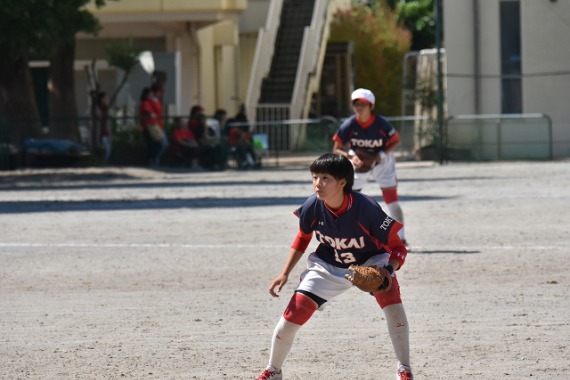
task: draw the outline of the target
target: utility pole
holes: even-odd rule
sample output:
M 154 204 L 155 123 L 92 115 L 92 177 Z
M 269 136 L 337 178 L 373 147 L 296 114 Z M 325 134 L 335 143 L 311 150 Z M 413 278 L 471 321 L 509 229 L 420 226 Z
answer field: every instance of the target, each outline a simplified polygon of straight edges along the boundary
M 442 17 L 441 13 L 442 9 L 441 4 L 441 0 L 435 0 L 434 4 L 435 8 L 435 13 L 436 29 L 435 38 L 437 54 L 437 120 L 439 140 L 438 142 L 439 148 L 439 163 L 443 165 L 444 157 L 443 134 L 443 126 L 444 122 L 443 117 L 443 86 L 442 73 L 441 50 L 442 21 Z

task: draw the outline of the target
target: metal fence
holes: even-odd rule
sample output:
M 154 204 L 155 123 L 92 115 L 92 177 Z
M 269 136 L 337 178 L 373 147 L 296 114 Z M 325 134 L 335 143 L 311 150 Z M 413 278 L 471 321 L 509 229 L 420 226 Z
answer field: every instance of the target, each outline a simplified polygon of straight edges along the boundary
M 11 169 L 15 166 L 12 162 L 14 154 L 12 146 L 9 141 L 8 125 L 4 118 L 0 118 L 0 170 L 6 170 Z
M 331 116 L 324 116 L 319 118 L 309 119 L 288 120 L 250 123 L 250 128 L 256 133 L 268 135 L 270 154 L 277 154 L 281 152 L 318 151 L 330 151 L 332 147 L 332 137 L 344 119 L 338 119 Z M 417 159 L 416 153 L 420 146 L 436 144 L 437 137 L 435 123 L 426 117 L 411 117 L 391 117 L 387 118 L 395 127 L 399 131 L 401 142 L 398 152 L 399 157 L 407 159 Z
M 242 123 L 231 123 L 232 126 L 242 127 L 246 126 L 256 140 L 256 146 L 263 156 L 275 158 L 272 162 L 279 166 L 279 157 L 284 155 L 308 152 L 317 154 L 331 151 L 333 143 L 332 139 L 334 134 L 344 120 L 329 116 L 324 116 L 319 118 L 275 121 L 265 121 Z M 147 160 L 145 154 L 147 148 L 136 117 L 122 116 L 109 117 L 112 139 L 112 163 L 123 165 L 145 165 Z M 418 147 L 428 144 L 433 144 L 434 139 L 433 134 L 435 129 L 432 121 L 426 118 L 404 117 L 393 117 L 388 118 L 400 132 L 401 144 L 397 152 L 401 159 L 416 159 Z M 79 143 L 88 147 L 95 156 L 101 155 L 100 132 L 89 116 L 76 119 L 79 131 Z M 185 123 L 189 120 L 187 116 L 171 116 L 165 119 L 165 127 L 167 135 L 171 136 L 176 118 Z M 6 170 L 9 164 L 7 151 L 0 150 L 0 170 Z M 0 143 L 5 132 L 11 123 L 4 121 L 0 126 Z M 90 164 L 97 165 L 97 160 L 90 160 Z M 12 149 L 12 162 L 14 154 Z M 46 139 L 51 134 L 46 134 Z
M 450 160 L 484 161 L 503 160 L 548 160 L 553 158 L 552 129 L 552 120 L 545 114 L 498 114 L 496 115 L 459 115 L 448 118 L 446 122 L 444 143 L 445 149 L 445 159 Z
M 435 160 L 452 161 L 456 160 L 473 161 L 524 159 L 552 159 L 552 123 L 549 117 L 543 114 L 518 114 L 514 115 L 459 115 L 448 118 L 444 124 L 441 139 L 435 120 L 425 117 L 389 117 L 388 119 L 399 131 L 401 144 L 396 153 L 399 160 Z M 324 116 L 319 118 L 246 123 L 249 130 L 256 139 L 256 145 L 264 156 L 276 158 L 275 162 L 279 167 L 279 156 L 287 154 L 308 152 L 317 154 L 332 150 L 332 137 L 344 119 Z M 111 117 L 112 137 L 113 163 L 123 165 L 146 165 L 146 144 L 139 127 L 138 118 L 126 117 Z M 9 128 L 15 124 L 0 118 L 0 170 L 12 169 L 17 165 L 15 157 L 19 154 L 8 140 Z M 101 150 L 98 133 L 90 118 L 81 118 L 76 121 L 79 128 L 80 142 L 96 153 Z M 166 132 L 170 135 L 176 118 L 187 123 L 187 116 L 172 116 L 165 119 Z M 91 160 L 91 164 L 97 164 L 96 160 Z

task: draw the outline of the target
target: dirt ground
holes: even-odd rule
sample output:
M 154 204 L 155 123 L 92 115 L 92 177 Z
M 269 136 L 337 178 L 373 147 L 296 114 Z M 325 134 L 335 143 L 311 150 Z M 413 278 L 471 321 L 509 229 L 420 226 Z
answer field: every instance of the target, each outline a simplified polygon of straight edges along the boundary
M 292 211 L 312 192 L 306 159 L 294 164 L 254 171 L 198 172 L 164 171 L 128 168 L 33 170 L 0 173 L 0 379 L 254 379 L 267 363 L 271 333 L 290 297 L 295 283 L 289 283 L 279 299 L 270 298 L 266 288 L 282 267 L 298 227 Z M 414 248 L 398 275 L 411 329 L 412 364 L 417 379 L 570 379 L 570 161 L 549 162 L 455 163 L 441 166 L 429 163 L 399 163 L 400 192 L 408 239 Z M 318 313 L 301 329 L 284 369 L 284 379 L 394 379 L 396 364 L 382 312 L 370 296 L 353 289 Z M 380 190 L 371 182 L 364 190 L 381 201 Z M 300 273 L 305 264 L 303 259 L 293 273 Z

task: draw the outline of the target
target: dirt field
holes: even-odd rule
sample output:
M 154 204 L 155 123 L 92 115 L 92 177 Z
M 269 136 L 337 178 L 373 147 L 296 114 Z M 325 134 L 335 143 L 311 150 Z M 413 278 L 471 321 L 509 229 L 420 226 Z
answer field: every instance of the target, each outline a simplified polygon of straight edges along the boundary
M 0 379 L 254 379 L 267 363 L 271 333 L 295 286 L 290 282 L 279 299 L 270 298 L 266 288 L 281 268 L 297 230 L 297 221 L 292 212 L 312 192 L 306 162 L 300 159 L 294 166 L 243 172 L 191 173 L 130 169 L 42 170 L 0 173 Z M 399 276 L 411 331 L 412 363 L 417 379 L 570 379 L 570 161 L 434 165 L 423 163 L 399 163 L 400 191 L 408 238 L 414 248 Z M 382 312 L 370 296 L 353 289 L 318 313 L 302 328 L 284 368 L 284 379 L 394 379 L 396 365 Z M 372 183 L 364 190 L 381 201 L 379 189 Z M 303 259 L 295 272 L 303 269 Z

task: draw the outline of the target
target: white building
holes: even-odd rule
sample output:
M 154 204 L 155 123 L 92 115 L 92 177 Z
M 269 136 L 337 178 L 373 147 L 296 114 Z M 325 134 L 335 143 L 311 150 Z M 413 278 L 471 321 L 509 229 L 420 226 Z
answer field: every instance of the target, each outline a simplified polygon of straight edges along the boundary
M 513 114 L 524 114 L 539 113 L 547 115 L 552 121 L 552 151 L 554 157 L 570 157 L 570 38 L 570 0 L 443 0 L 444 40 L 447 62 L 446 83 L 447 89 L 446 98 L 448 115 Z

